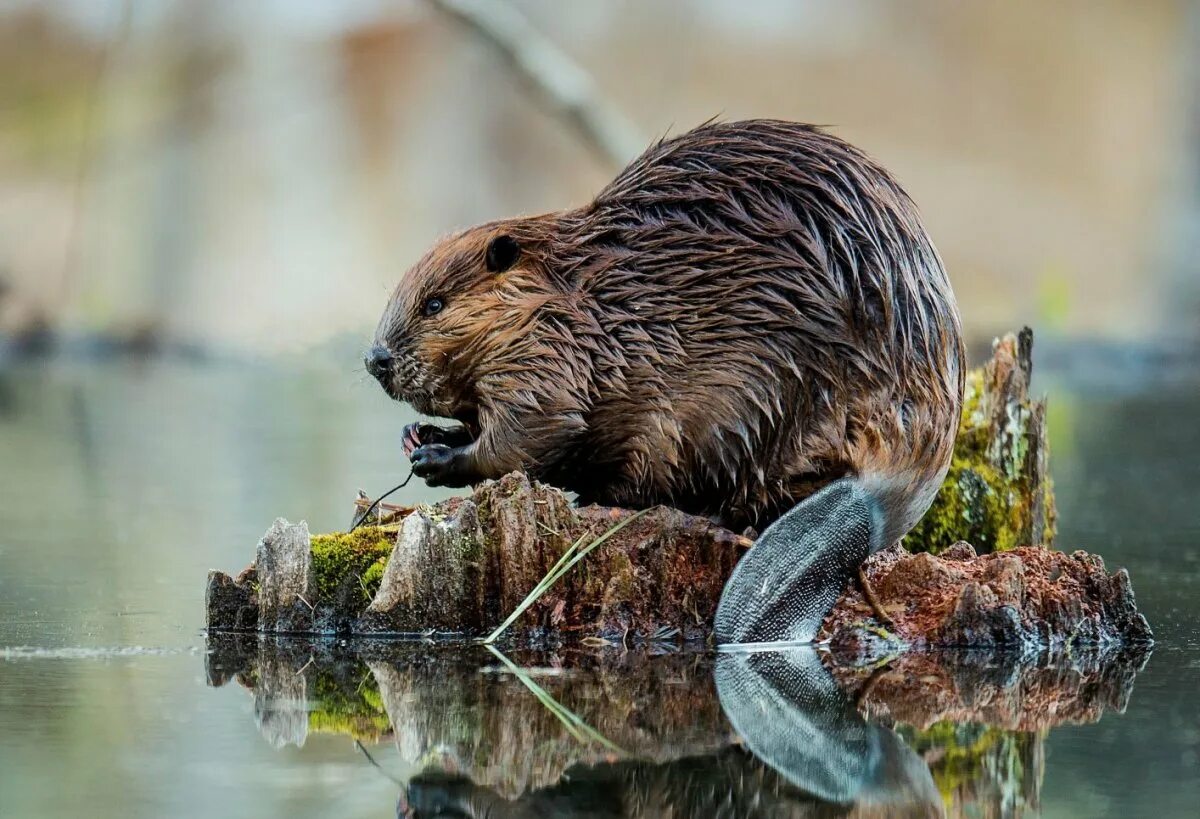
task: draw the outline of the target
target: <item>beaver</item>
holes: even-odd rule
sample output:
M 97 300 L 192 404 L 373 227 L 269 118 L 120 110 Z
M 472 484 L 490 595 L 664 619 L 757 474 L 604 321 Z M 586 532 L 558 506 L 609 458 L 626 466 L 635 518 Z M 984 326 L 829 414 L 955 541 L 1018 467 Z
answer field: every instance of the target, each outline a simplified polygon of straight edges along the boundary
M 389 394 L 425 414 L 456 419 L 458 426 L 409 425 L 403 440 L 415 474 L 432 486 L 462 487 L 518 469 L 578 494 L 580 502 L 639 508 L 664 503 L 735 528 L 769 526 L 733 573 L 717 615 L 717 636 L 740 642 L 811 637 L 813 618 L 836 581 L 873 551 L 902 537 L 927 511 L 949 466 L 963 393 L 965 369 L 959 315 L 949 279 L 911 199 L 889 173 L 861 151 L 816 126 L 775 120 L 712 122 L 652 145 L 583 208 L 489 222 L 442 239 L 402 277 L 387 305 L 364 363 Z

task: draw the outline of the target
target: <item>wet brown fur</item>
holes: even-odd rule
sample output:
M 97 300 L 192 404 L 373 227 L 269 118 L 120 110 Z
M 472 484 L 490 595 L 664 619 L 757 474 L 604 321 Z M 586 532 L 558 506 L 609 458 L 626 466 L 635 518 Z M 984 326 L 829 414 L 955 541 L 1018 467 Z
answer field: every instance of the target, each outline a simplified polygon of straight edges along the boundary
M 441 241 L 402 278 L 380 323 L 376 340 L 396 357 L 388 391 L 426 414 L 458 418 L 476 439 L 467 449 L 475 479 L 494 478 L 516 468 L 580 494 L 582 500 L 635 507 L 664 503 L 735 526 L 764 526 L 817 488 L 847 474 L 859 475 L 883 496 L 897 537 L 923 514 L 948 466 L 961 403 L 964 371 L 960 325 L 948 277 L 910 199 L 887 172 L 854 147 L 814 127 L 779 120 L 708 124 L 650 147 L 584 208 L 482 224 Z M 522 249 L 517 263 L 504 273 L 490 274 L 483 265 L 489 242 L 501 234 L 513 237 Z M 423 317 L 421 307 L 431 295 L 445 300 L 442 313 Z

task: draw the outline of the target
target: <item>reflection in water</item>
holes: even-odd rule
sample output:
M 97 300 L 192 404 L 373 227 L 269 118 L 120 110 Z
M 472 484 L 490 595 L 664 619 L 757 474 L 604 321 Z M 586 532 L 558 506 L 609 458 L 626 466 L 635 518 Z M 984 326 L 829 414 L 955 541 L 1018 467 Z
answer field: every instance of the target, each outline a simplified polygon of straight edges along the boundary
M 600 651 L 513 652 L 516 669 L 477 646 L 437 646 L 379 641 L 345 644 L 226 635 L 210 639 L 207 662 L 210 685 L 221 685 L 233 677 L 255 693 L 255 718 L 263 736 L 274 745 L 303 744 L 312 733 L 333 732 L 371 743 L 392 743 L 413 770 L 398 800 L 398 814 L 413 817 L 887 816 L 1016 815 L 1037 806 L 1043 770 L 1041 746 L 1056 712 L 1074 719 L 1098 719 L 1105 703 L 1123 705 L 1142 657 L 1116 657 L 1080 663 L 1047 677 L 1048 658 L 997 658 L 976 665 L 947 657 L 942 678 L 934 655 L 904 658 L 864 674 L 832 665 L 830 656 L 810 648 L 783 652 L 702 654 Z M 969 705 L 977 697 L 981 712 L 997 716 L 996 700 L 1029 698 L 1027 711 L 1009 727 L 976 724 Z M 930 689 L 927 708 L 887 677 L 922 681 Z M 865 710 L 891 714 L 896 729 L 862 717 Z
M 822 664 L 814 648 L 802 648 L 789 651 L 724 653 L 717 656 L 715 672 L 718 694 L 727 717 L 750 751 L 799 788 L 829 803 L 887 805 L 895 815 L 940 815 L 941 800 L 928 768 L 892 730 L 867 723 Z
M 846 809 L 799 791 L 776 772 L 742 748 L 731 746 L 703 756 L 687 757 L 660 764 L 631 759 L 570 768 L 559 783 L 509 800 L 465 777 L 434 772 L 421 774 L 411 780 L 397 813 L 416 819 L 435 817 L 488 817 L 495 819 L 614 817 L 785 817 L 854 815 Z M 893 816 L 941 815 L 940 799 L 925 812 L 906 810 Z

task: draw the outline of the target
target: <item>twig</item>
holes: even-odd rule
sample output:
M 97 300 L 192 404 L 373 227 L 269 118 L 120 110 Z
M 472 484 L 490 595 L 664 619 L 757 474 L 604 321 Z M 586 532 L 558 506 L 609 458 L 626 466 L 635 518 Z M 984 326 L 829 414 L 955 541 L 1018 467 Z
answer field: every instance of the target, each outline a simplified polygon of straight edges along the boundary
M 414 511 L 415 507 L 411 504 L 378 502 L 376 512 L 381 516 L 388 513 L 408 513 Z M 360 511 L 365 510 L 371 506 L 373 502 L 370 497 L 365 496 L 355 499 L 355 508 Z
M 868 578 L 864 567 L 860 565 L 857 571 L 857 578 L 865 599 L 881 624 L 888 628 L 894 628 L 894 622 L 884 609 L 875 593 L 874 589 Z
M 407 788 L 406 783 L 398 779 L 380 765 L 368 751 L 361 741 L 356 739 L 354 742 L 355 746 L 381 774 L 402 788 Z
M 400 489 L 405 487 L 412 477 L 414 473 L 411 469 L 407 478 L 402 482 L 376 499 L 358 519 L 350 527 L 349 532 L 355 531 L 371 514 L 378 506 L 381 501 Z
M 513 74 L 534 93 L 542 106 L 568 123 L 599 158 L 614 168 L 623 167 L 645 147 L 645 141 L 628 119 L 600 96 L 589 74 L 530 24 L 526 18 L 506 2 L 467 0 L 426 0 L 431 6 L 470 30 L 493 47 Z

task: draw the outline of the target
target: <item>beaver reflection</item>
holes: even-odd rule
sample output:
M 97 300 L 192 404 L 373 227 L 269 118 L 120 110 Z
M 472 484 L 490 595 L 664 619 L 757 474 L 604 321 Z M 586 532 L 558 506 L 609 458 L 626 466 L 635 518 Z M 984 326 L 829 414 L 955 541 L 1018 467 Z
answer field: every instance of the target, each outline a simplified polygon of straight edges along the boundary
M 412 778 L 397 808 L 397 815 L 414 819 L 438 817 L 487 817 L 491 819 L 642 817 L 776 817 L 871 816 L 923 817 L 943 815 L 942 802 L 927 766 L 893 731 L 866 723 L 843 694 L 810 648 L 783 652 L 729 653 L 718 656 L 715 673 L 722 709 L 746 744 L 660 764 L 632 759 L 569 768 L 554 786 L 532 790 L 511 801 L 463 776 L 431 771 Z

